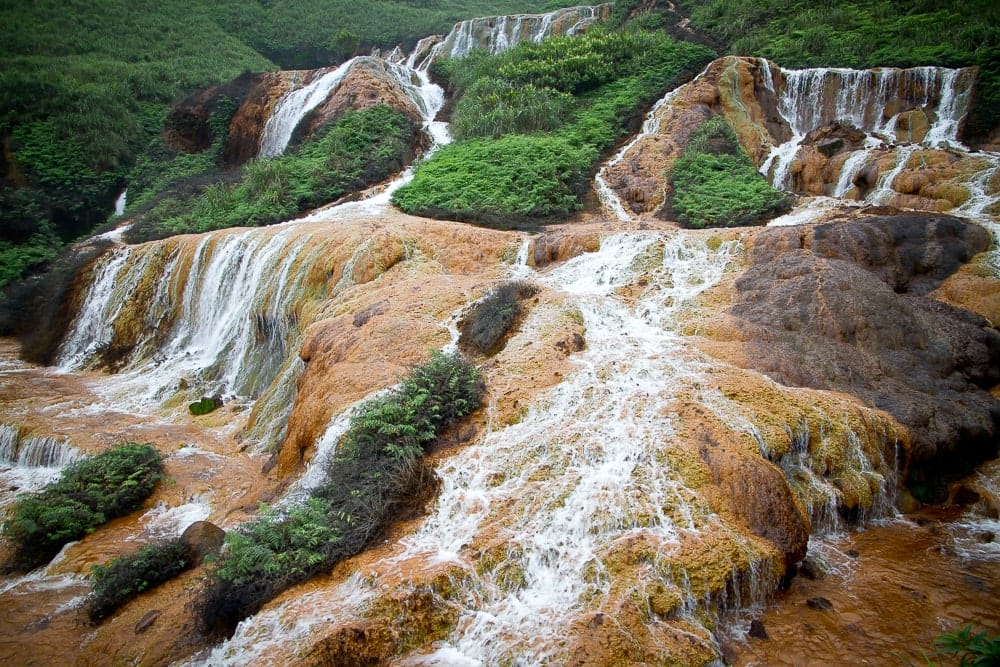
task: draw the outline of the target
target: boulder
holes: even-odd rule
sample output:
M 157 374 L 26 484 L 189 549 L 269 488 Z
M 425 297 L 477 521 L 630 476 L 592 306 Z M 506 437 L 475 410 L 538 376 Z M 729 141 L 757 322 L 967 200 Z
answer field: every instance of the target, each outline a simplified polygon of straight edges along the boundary
M 224 542 L 225 530 L 207 521 L 197 521 L 188 526 L 181 535 L 181 541 L 186 545 L 195 566 L 199 565 L 209 553 L 217 552 Z
M 989 247 L 989 236 L 983 228 L 948 216 L 909 214 L 800 228 L 778 228 L 761 233 L 753 246 L 752 265 L 736 282 L 738 296 L 732 310 L 744 332 L 746 363 L 784 384 L 845 392 L 892 415 L 911 432 L 913 462 L 924 463 L 953 455 L 976 461 L 995 451 L 1000 427 L 1000 401 L 988 391 L 1000 381 L 1000 334 L 982 316 L 925 297 L 970 258 Z

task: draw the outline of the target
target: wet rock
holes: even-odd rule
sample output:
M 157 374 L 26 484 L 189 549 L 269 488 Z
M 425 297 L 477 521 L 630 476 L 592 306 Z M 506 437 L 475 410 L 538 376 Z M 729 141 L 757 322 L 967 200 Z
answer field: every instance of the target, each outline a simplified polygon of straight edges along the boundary
M 833 604 L 827 599 L 823 597 L 815 597 L 807 600 L 806 605 L 810 608 L 819 611 L 828 611 L 833 609 Z
M 753 619 L 750 624 L 748 634 L 751 637 L 762 640 L 768 640 L 769 638 L 763 622 L 758 619 Z
M 822 563 L 812 557 L 807 556 L 799 565 L 799 574 L 804 577 L 811 580 L 820 580 L 826 577 L 826 570 Z
M 311 134 L 324 125 L 340 117 L 348 110 L 360 111 L 379 104 L 385 104 L 402 113 L 415 123 L 421 122 L 421 111 L 406 92 L 400 83 L 390 72 L 390 65 L 381 59 L 370 57 L 364 57 L 356 60 L 340 83 L 328 98 L 303 118 L 292 138 L 293 143 Z
M 752 254 L 753 265 L 736 282 L 738 297 L 732 309 L 747 340 L 745 357 L 749 365 L 788 385 L 846 392 L 890 414 L 910 430 L 914 461 L 920 463 L 960 453 L 959 460 L 983 458 L 995 449 L 1000 426 L 1000 401 L 986 390 L 1000 382 L 1000 334 L 980 316 L 925 297 L 962 264 L 989 246 L 989 237 L 983 228 L 948 216 L 909 214 L 884 216 L 802 229 L 771 229 L 757 237 Z
M 380 301 L 365 308 L 359 312 L 354 316 L 353 323 L 354 327 L 361 327 L 374 317 L 382 314 L 386 311 L 387 303 L 384 301 Z
M 240 105 L 230 122 L 223 151 L 223 163 L 229 167 L 236 167 L 257 156 L 265 124 L 281 97 L 292 89 L 307 83 L 317 70 L 289 70 L 277 72 L 267 72 L 255 75 L 251 85 L 242 98 Z
M 786 567 L 802 559 L 806 552 L 809 534 L 808 520 L 787 483 L 784 474 L 777 466 L 758 456 L 746 455 L 734 448 L 722 445 L 716 447 L 703 446 L 700 451 L 701 457 L 711 472 L 713 481 L 723 489 L 732 511 L 755 534 L 772 542 L 784 556 Z
M 181 535 L 181 541 L 187 546 L 190 555 L 195 565 L 200 564 L 208 554 L 218 551 L 224 542 L 225 531 L 219 527 L 207 521 L 198 521 L 191 524 Z
M 134 630 L 135 634 L 140 634 L 146 631 L 154 624 L 161 614 L 161 610 L 149 610 L 136 624 Z
M 564 261 L 570 259 L 586 252 L 596 252 L 600 246 L 600 238 L 597 233 L 587 234 L 578 234 L 562 232 L 550 232 L 538 236 L 532 242 L 531 252 L 529 256 L 529 263 L 536 268 L 541 268 L 550 264 Z
M 192 415 L 199 416 L 206 415 L 223 406 L 223 402 L 221 396 L 214 396 L 212 397 L 203 397 L 198 401 L 189 404 L 189 410 Z

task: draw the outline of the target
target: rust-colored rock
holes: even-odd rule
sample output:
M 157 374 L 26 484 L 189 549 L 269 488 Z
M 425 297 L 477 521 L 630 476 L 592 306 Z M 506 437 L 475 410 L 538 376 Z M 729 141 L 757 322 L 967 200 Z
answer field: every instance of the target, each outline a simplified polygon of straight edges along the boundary
M 809 536 L 809 522 L 794 494 L 788 486 L 783 472 L 770 462 L 756 455 L 746 455 L 734 448 L 716 444 L 705 444 L 700 448 L 701 456 L 711 471 L 714 483 L 722 487 L 725 496 L 731 504 L 731 511 L 745 523 L 753 533 L 772 542 L 783 554 L 786 566 L 790 566 L 805 557 Z
M 216 552 L 220 549 L 224 541 L 225 533 L 223 529 L 208 521 L 197 521 L 188 526 L 181 535 L 181 541 L 186 545 L 193 564 L 200 565 L 206 556 L 211 553 Z

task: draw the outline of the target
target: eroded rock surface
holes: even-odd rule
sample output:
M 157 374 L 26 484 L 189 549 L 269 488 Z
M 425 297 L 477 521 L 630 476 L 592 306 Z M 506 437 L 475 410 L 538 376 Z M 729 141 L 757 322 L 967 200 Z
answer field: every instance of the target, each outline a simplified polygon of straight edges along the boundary
M 987 391 L 1000 381 L 1000 335 L 982 316 L 924 297 L 961 264 L 989 246 L 989 236 L 982 228 L 953 218 L 907 214 L 812 227 L 768 230 L 756 239 L 750 269 L 735 283 L 740 296 L 732 309 L 746 335 L 747 362 L 785 384 L 848 392 L 895 416 L 912 433 L 914 462 L 923 462 L 944 455 L 966 451 L 977 458 L 994 449 L 1000 426 L 1000 402 Z

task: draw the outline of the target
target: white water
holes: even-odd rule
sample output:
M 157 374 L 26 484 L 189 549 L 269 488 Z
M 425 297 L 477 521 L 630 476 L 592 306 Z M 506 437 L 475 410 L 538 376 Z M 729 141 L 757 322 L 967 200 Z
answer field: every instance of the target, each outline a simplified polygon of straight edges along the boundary
M 128 189 L 125 187 L 117 198 L 114 205 L 114 214 L 118 216 L 124 215 L 126 207 L 127 199 L 127 195 Z
M 891 202 L 896 193 L 892 186 L 896 179 L 906 167 L 913 154 L 919 147 L 911 144 L 900 147 L 895 153 L 896 163 L 892 169 L 880 175 L 879 180 L 875 187 L 866 197 L 866 201 L 876 204 L 886 204 Z
M 18 494 L 37 491 L 46 485 L 56 480 L 65 466 L 82 458 L 81 452 L 70 446 L 66 440 L 50 436 L 22 436 L 19 427 L 10 424 L 0 423 L 0 508 L 5 507 L 16 499 Z
M 924 109 L 932 118 L 931 128 L 920 144 L 926 147 L 944 146 L 964 150 L 957 138 L 959 126 L 968 109 L 973 77 L 965 70 L 955 70 L 935 67 L 922 67 L 900 70 L 888 68 L 869 70 L 855 70 L 836 68 L 818 68 L 799 70 L 780 69 L 786 83 L 780 92 L 775 90 L 773 74 L 769 63 L 763 61 L 765 88 L 778 95 L 778 112 L 791 129 L 792 138 L 774 147 L 760 169 L 776 188 L 791 190 L 790 168 L 807 134 L 813 130 L 835 122 L 852 126 L 869 134 L 866 143 L 869 147 L 886 142 L 893 144 L 900 140 L 896 130 L 899 113 L 889 116 L 883 112 L 906 91 L 917 91 L 918 99 L 909 100 L 906 109 Z M 842 176 L 838 191 L 849 189 Z M 860 157 L 851 163 L 852 168 L 864 159 Z
M 273 157 L 283 153 L 298 123 L 311 111 L 325 100 L 344 78 L 350 69 L 360 58 L 353 58 L 332 69 L 328 70 L 305 86 L 291 90 L 277 102 L 273 111 L 266 121 L 262 136 L 258 157 Z
M 729 530 L 687 487 L 669 460 L 673 425 L 662 409 L 682 389 L 700 382 L 700 365 L 671 327 L 675 313 L 681 312 L 698 293 L 718 281 L 738 247 L 732 243 L 715 252 L 680 235 L 634 234 L 607 238 L 600 251 L 578 257 L 535 279 L 572 296 L 586 324 L 587 351 L 574 356 L 579 368 L 532 407 L 520 422 L 489 434 L 479 446 L 465 449 L 443 463 L 438 471 L 443 487 L 435 509 L 418 533 L 407 539 L 400 562 L 418 558 L 459 563 L 474 571 L 467 549 L 481 533 L 496 529 L 497 520 L 508 546 L 505 567 L 484 573 L 476 585 L 481 600 L 463 613 L 456 630 L 435 655 L 464 664 L 495 664 L 517 656 L 514 664 L 538 664 L 558 659 L 558 647 L 574 611 L 587 599 L 607 594 L 610 581 L 601 561 L 616 539 L 632 533 L 647 533 L 662 547 L 664 585 L 683 586 L 681 573 L 668 563 L 683 534 Z M 638 263 L 651 266 L 656 286 L 634 304 L 615 296 L 614 288 L 635 281 Z M 511 567 L 523 573 L 523 585 L 511 588 L 503 579 Z
M 507 50 L 522 42 L 539 42 L 553 34 L 553 28 L 558 19 L 573 15 L 578 15 L 577 21 L 565 31 L 563 35 L 575 35 L 599 19 L 602 6 L 590 6 L 570 7 L 543 14 L 523 14 L 470 19 L 456 23 L 451 31 L 434 49 L 432 59 L 448 57 L 455 58 L 466 56 L 473 50 L 482 49 L 493 55 Z

